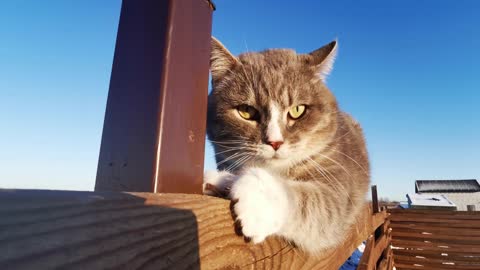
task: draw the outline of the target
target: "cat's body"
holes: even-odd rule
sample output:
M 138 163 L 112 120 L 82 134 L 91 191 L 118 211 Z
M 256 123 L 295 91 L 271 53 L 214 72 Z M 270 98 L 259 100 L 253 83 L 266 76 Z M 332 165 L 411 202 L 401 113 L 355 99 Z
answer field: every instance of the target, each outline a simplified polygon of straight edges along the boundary
M 219 172 L 208 172 L 204 181 L 222 190 L 231 188 L 229 195 L 236 203 L 233 211 L 242 227 L 243 234 L 257 242 L 263 241 L 267 236 L 274 235 L 283 237 L 310 253 L 317 253 L 340 242 L 364 205 L 369 183 L 369 161 L 361 128 L 350 116 L 340 111 L 333 95 L 324 84 L 325 77 L 332 67 L 337 45 L 333 42 L 309 54 L 301 55 L 289 50 L 269 50 L 258 53 L 247 53 L 234 58 L 221 43 L 213 39 L 211 64 L 213 92 L 209 97 L 208 122 L 207 135 L 214 145 Z

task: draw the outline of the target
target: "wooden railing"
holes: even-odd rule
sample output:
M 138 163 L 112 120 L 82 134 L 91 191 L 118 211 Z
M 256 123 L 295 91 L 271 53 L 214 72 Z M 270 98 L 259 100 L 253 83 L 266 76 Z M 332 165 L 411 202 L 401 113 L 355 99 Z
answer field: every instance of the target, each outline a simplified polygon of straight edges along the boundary
M 413 210 L 391 209 L 389 217 L 390 225 L 392 229 L 392 238 L 393 252 L 395 259 L 395 265 L 397 269 L 420 269 L 431 270 L 454 269 L 480 269 L 480 212 L 455 211 L 435 210 Z
M 391 270 L 394 266 L 394 261 L 391 246 L 391 229 L 389 226 L 388 214 L 386 215 L 387 219 L 383 220 L 383 223 L 373 231 L 366 241 L 365 248 L 357 269 L 362 270 Z M 380 209 L 377 194 L 377 188 L 374 184 L 371 189 L 372 201 L 372 209 L 374 213 L 379 212 L 386 212 L 386 207 L 381 207 Z
M 367 239 L 364 252 L 357 269 L 360 270 L 377 270 L 375 269 L 388 270 L 393 269 L 394 263 L 393 256 L 390 244 L 391 244 L 391 230 L 389 227 L 389 222 L 390 221 L 386 220 L 381 226 L 377 228 L 373 234 Z
M 338 269 L 359 245 L 363 241 L 377 229 L 385 230 L 386 210 L 374 214 L 370 206 L 366 207 L 346 237 L 341 246 L 327 250 L 317 257 L 308 256 L 279 238 L 271 237 L 262 244 L 245 243 L 243 239 L 235 234 L 228 200 L 205 196 L 188 194 L 120 193 L 110 192 L 39 191 L 32 190 L 0 190 L 0 269 L 185 269 Z M 377 259 L 379 250 L 385 245 L 385 238 L 380 238 L 370 253 Z

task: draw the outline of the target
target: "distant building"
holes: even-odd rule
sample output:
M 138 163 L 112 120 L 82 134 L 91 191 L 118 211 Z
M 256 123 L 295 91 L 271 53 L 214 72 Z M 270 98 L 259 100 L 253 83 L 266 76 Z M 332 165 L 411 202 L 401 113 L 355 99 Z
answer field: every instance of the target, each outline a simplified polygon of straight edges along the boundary
M 450 209 L 463 211 L 467 211 L 467 205 L 475 205 L 477 211 L 480 211 L 480 185 L 476 179 L 470 179 L 466 180 L 415 180 L 415 194 L 407 194 L 408 204 L 410 208 L 433 209 Z

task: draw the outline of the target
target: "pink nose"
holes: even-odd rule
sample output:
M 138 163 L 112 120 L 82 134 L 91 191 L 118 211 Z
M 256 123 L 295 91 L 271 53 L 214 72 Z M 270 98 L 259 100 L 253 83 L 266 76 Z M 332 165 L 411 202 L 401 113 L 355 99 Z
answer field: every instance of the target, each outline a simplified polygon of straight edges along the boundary
M 283 141 L 276 141 L 270 142 L 269 140 L 268 144 L 271 145 L 274 150 L 278 150 L 281 145 L 283 144 Z

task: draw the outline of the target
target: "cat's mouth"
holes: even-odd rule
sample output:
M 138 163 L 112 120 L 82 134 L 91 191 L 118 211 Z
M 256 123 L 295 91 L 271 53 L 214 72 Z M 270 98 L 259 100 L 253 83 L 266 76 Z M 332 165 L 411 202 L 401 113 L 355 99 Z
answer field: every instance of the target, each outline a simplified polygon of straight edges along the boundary
M 283 160 L 287 158 L 286 156 L 279 154 L 281 153 L 275 152 L 273 156 L 270 158 L 273 160 Z

